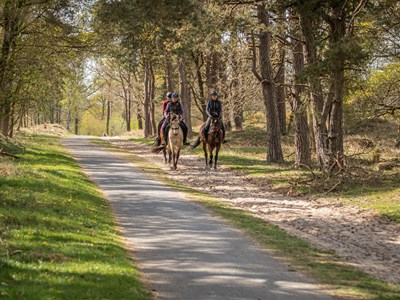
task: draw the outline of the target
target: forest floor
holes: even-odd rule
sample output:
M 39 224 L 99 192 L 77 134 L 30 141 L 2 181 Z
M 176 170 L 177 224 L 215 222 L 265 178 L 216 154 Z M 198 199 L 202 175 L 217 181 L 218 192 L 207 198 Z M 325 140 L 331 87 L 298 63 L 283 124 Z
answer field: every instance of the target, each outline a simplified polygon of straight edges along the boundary
M 345 204 L 341 201 L 314 197 L 292 197 L 272 192 L 268 186 L 260 186 L 255 178 L 223 166 L 216 170 L 204 168 L 204 158 L 196 154 L 185 154 L 181 156 L 177 171 L 171 171 L 169 167 L 164 164 L 162 154 L 154 154 L 150 152 L 151 146 L 119 138 L 105 138 L 114 145 L 124 149 L 156 165 L 166 172 L 167 176 L 174 181 L 210 195 L 228 204 L 233 207 L 242 209 L 268 222 L 276 225 L 290 233 L 307 241 L 312 245 L 320 249 L 333 251 L 353 265 L 367 273 L 388 282 L 398 284 L 400 283 L 400 223 L 392 220 L 373 211 Z

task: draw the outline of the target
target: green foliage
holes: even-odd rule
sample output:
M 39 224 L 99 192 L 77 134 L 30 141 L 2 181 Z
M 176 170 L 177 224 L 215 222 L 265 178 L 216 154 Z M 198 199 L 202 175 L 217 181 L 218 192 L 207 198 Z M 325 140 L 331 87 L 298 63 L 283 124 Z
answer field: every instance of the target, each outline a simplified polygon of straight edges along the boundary
M 10 175 L 0 175 L 0 298 L 8 299 L 149 299 L 149 293 L 140 283 L 138 270 L 132 264 L 121 241 L 113 219 L 110 207 L 97 188 L 82 172 L 77 163 L 62 150 L 57 138 L 40 136 L 20 138 L 21 147 L 14 147 L 15 152 L 22 158 L 11 163 L 17 171 Z
M 397 120 L 400 116 L 400 100 L 399 96 L 400 92 L 400 63 L 387 64 L 382 70 L 376 70 L 372 71 L 368 78 L 361 83 L 361 88 L 352 95 L 350 96 L 348 101 L 356 110 L 360 114 L 366 118 L 389 116 Z

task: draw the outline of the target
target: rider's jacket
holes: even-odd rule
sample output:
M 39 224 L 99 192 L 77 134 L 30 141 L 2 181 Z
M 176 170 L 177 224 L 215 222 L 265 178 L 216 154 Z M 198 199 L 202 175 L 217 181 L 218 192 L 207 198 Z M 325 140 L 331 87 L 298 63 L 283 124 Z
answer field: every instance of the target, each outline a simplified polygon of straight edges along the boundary
M 170 113 L 174 113 L 178 115 L 182 115 L 181 116 L 183 120 L 184 114 L 184 112 L 183 107 L 180 102 L 170 102 L 167 106 L 164 112 L 164 116 L 167 117 Z
M 162 105 L 162 109 L 163 115 L 165 111 L 168 104 L 171 102 L 169 98 L 166 98 Z
M 220 100 L 216 99 L 217 100 L 210 99 L 207 104 L 206 109 L 206 114 L 210 117 L 214 115 L 215 114 L 220 117 L 222 116 L 222 104 Z

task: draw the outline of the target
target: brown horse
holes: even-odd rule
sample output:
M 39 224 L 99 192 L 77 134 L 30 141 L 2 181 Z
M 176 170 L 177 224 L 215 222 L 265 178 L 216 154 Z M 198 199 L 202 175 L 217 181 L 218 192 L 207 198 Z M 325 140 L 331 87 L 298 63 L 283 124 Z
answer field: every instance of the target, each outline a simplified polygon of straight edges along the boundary
M 219 117 L 211 117 L 210 127 L 205 140 L 202 136 L 202 128 L 204 127 L 204 123 L 201 127 L 199 131 L 199 136 L 195 143 L 190 147 L 193 149 L 197 147 L 201 142 L 202 138 L 203 149 L 206 163 L 206 167 L 212 167 L 213 163 L 213 152 L 215 148 L 214 170 L 217 168 L 218 154 L 220 149 L 223 138 L 223 134 L 221 125 L 221 121 Z M 208 153 L 209 151 L 209 160 L 208 157 Z M 207 153 L 207 148 L 209 149 Z
M 175 114 L 171 113 L 169 117 L 169 131 L 167 141 L 167 145 L 162 145 L 157 147 L 152 150 L 153 153 L 159 153 L 162 149 L 164 156 L 164 162 L 170 164 L 173 162 L 171 169 L 176 170 L 181 148 L 183 143 L 183 132 L 179 124 L 180 122 L 180 116 Z M 161 129 L 160 135 L 162 140 L 164 140 L 163 133 Z M 167 158 L 167 148 L 168 150 L 168 161 Z

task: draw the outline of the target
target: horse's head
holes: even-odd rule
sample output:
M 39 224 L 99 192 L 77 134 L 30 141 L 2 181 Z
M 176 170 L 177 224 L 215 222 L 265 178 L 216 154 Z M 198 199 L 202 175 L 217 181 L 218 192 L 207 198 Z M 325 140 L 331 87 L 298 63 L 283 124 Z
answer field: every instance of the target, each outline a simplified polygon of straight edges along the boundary
M 219 117 L 211 117 L 210 130 L 210 132 L 219 132 L 221 129 L 221 122 Z
M 177 135 L 179 130 L 179 126 L 180 120 L 179 115 L 172 113 L 171 112 L 169 122 L 171 130 L 174 135 Z

